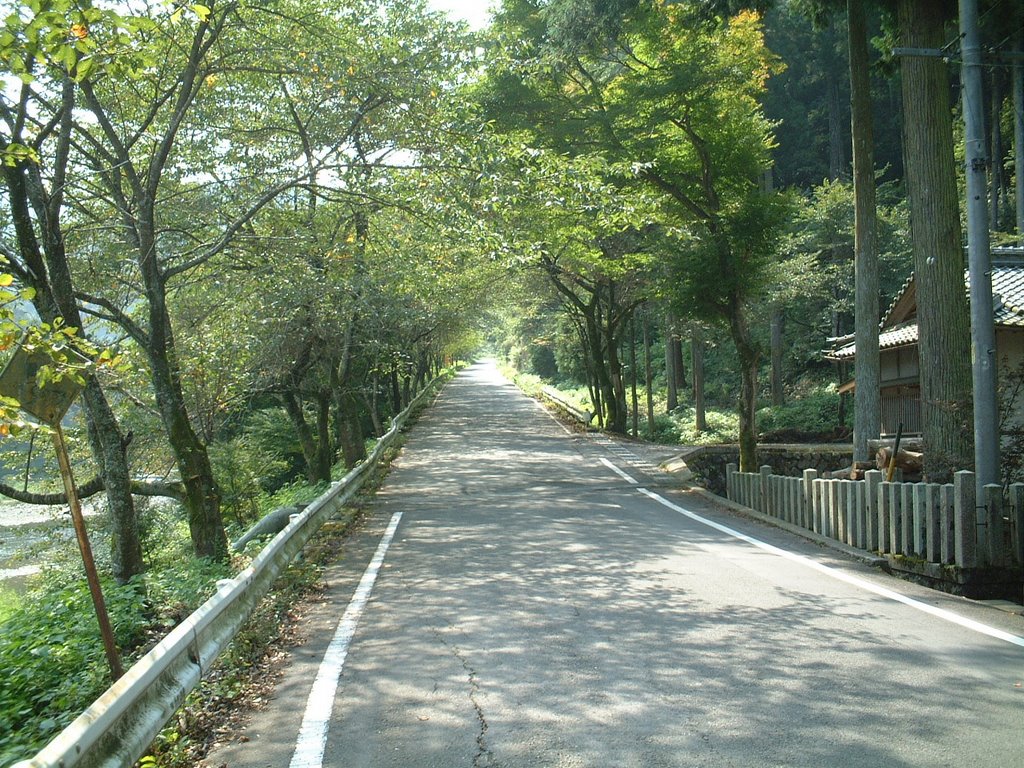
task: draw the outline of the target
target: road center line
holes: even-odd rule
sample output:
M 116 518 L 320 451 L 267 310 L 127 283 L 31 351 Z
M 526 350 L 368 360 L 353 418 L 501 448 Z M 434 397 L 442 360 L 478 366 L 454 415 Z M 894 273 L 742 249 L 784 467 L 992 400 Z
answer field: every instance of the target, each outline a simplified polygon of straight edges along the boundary
M 289 768 L 322 768 L 328 730 L 338 683 L 349 645 L 355 632 L 359 619 L 367 603 L 386 554 L 395 534 L 403 513 L 399 511 L 394 514 L 341 619 L 322 660 L 308 698 L 294 753 Z
M 638 485 L 638 481 L 607 459 L 601 456 L 600 461 L 603 464 L 629 483 L 633 485 Z
M 675 504 L 656 493 L 639 487 L 637 491 L 664 506 L 693 520 L 766 551 L 789 560 L 800 563 L 833 578 L 905 605 L 948 622 L 997 639 L 1019 646 L 1024 648 L 1024 638 L 959 615 L 951 611 L 933 606 L 818 562 L 811 558 L 782 549 L 742 533 L 729 527 L 708 519 Z

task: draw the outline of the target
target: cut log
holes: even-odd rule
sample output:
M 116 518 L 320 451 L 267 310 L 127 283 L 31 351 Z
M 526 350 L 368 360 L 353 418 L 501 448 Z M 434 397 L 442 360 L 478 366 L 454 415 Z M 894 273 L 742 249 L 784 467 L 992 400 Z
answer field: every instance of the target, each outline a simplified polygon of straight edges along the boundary
M 904 435 L 901 439 L 900 448 L 913 452 L 923 452 L 923 438 L 915 435 L 909 436 Z M 881 439 L 872 439 L 868 441 L 868 450 L 877 453 L 880 449 L 885 448 L 891 449 L 894 441 L 892 437 Z
M 905 473 L 921 473 L 923 465 L 923 453 L 907 450 L 900 450 L 896 457 L 896 467 L 900 469 Z M 879 449 L 876 455 L 876 465 L 879 470 L 887 470 L 892 455 L 892 451 L 891 447 L 884 447 Z

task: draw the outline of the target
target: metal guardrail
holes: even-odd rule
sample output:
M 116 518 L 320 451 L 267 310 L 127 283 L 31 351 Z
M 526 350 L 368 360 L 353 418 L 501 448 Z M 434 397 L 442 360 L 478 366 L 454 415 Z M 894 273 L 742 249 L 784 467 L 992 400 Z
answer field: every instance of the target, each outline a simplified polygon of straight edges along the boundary
M 239 630 L 277 578 L 317 530 L 361 489 L 370 470 L 377 466 L 385 450 L 394 442 L 412 411 L 437 387 L 435 378 L 392 423 L 390 430 L 382 436 L 369 456 L 299 514 L 259 553 L 250 566 L 231 579 L 219 582 L 217 592 L 172 631 L 32 759 L 14 764 L 11 768 L 125 768 L 142 757 L 156 736 Z
M 540 392 L 544 398 L 552 402 L 584 425 L 589 425 L 594 418 L 594 414 L 587 410 L 582 410 L 567 401 L 558 390 L 548 386 L 543 386 Z

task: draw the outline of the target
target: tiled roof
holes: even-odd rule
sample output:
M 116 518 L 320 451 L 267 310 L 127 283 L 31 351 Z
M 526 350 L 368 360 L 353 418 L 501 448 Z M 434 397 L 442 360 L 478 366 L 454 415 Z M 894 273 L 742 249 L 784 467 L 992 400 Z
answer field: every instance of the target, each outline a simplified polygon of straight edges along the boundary
M 992 275 L 992 283 L 994 310 L 994 320 L 997 325 L 1005 326 L 1024 327 L 1024 263 L 1013 265 L 1000 263 L 994 259 Z
M 992 249 L 992 280 L 994 321 L 997 326 L 1010 327 L 1024 327 L 1024 247 L 998 247 Z M 880 326 L 879 349 L 890 349 L 916 343 L 918 339 L 917 323 L 908 317 L 907 300 L 914 301 L 914 274 L 910 275 L 904 283 L 883 316 Z M 849 337 L 834 340 L 835 346 L 824 353 L 827 358 L 840 361 L 852 359 L 856 353 L 855 343 L 849 343 Z M 965 271 L 965 290 L 969 291 L 969 274 Z
M 885 350 L 915 344 L 918 340 L 918 330 L 916 322 L 911 322 L 880 332 L 879 337 L 879 350 Z M 856 354 L 856 343 L 848 343 L 834 350 L 825 350 L 825 356 L 829 359 L 840 361 L 853 359 Z

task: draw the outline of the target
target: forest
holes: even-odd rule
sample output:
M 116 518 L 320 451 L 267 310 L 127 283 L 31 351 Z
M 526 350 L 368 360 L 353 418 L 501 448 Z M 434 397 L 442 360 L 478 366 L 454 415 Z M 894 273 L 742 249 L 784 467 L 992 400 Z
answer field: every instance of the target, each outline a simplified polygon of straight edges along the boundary
M 496 354 L 523 383 L 552 383 L 596 412 L 600 429 L 662 442 L 738 442 L 741 467 L 755 467 L 759 440 L 852 441 L 857 460 L 880 433 L 878 325 L 914 273 L 925 472 L 936 481 L 973 466 L 970 328 L 964 277 L 966 155 L 957 5 L 929 0 L 504 0 L 479 32 L 414 0 L 213 0 L 206 2 L 24 0 L 4 6 L 0 43 L 0 363 L 22 348 L 45 358 L 38 385 L 74 381 L 82 393 L 64 425 L 82 495 L 96 508 L 97 554 L 121 646 L 130 656 L 243 560 L 227 543 L 273 507 L 312 495 L 359 462 L 413 395 L 459 360 Z M 63 642 L 72 633 L 93 635 L 77 565 L 70 555 L 51 564 L 26 588 L 0 587 L 0 666 L 15 671 L 0 682 L 0 764 L 36 748 L 104 688 L 102 650 Z M 988 234 L 992 245 L 1012 251 L 1024 229 L 1024 187 L 1015 162 L 1024 140 L 1024 1 L 981 1 Z M 67 502 L 48 444 L 52 430 L 0 397 L 0 494 L 27 506 Z M 1024 459 L 1024 429 L 1006 417 L 1004 471 L 1016 471 Z M 1024 377 L 1009 369 L 999 381 L 1009 411 Z M 856 361 L 831 359 L 839 345 L 856 340 Z

